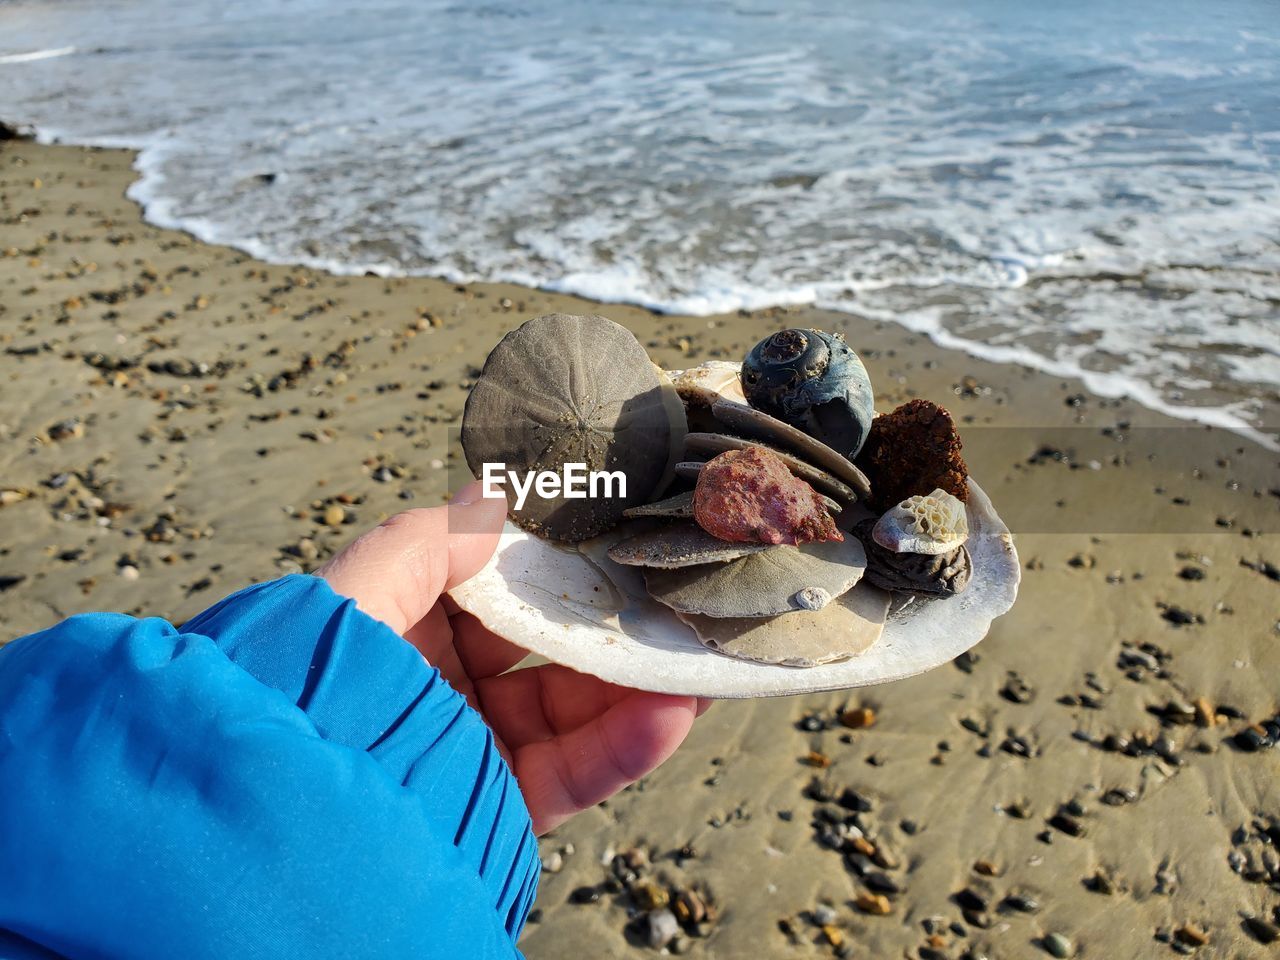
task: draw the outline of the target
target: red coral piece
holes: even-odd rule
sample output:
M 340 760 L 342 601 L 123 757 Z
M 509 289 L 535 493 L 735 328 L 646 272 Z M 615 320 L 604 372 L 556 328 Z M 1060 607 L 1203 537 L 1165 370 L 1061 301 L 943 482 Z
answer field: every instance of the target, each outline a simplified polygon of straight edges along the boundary
M 822 499 L 808 483 L 792 475 L 782 460 L 765 448 L 753 446 L 720 454 L 706 464 L 698 477 L 693 503 L 695 521 L 707 532 L 721 539 L 736 542 L 798 545 L 809 542 L 842 541 L 844 536 L 837 528 Z
M 874 419 L 865 444 L 856 461 L 869 479 L 872 492 L 869 506 L 881 513 L 912 495 L 926 495 L 939 487 L 963 501 L 968 500 L 967 467 L 961 455 L 962 443 L 951 415 L 946 409 L 925 399 L 914 399 Z

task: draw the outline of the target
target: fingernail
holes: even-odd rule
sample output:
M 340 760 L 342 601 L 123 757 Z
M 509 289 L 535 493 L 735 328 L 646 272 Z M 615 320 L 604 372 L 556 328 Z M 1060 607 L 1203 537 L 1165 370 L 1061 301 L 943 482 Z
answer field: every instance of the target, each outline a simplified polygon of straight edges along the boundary
M 450 501 L 450 505 L 464 506 L 469 505 L 483 499 L 483 484 L 477 480 L 473 480 L 454 494 Z

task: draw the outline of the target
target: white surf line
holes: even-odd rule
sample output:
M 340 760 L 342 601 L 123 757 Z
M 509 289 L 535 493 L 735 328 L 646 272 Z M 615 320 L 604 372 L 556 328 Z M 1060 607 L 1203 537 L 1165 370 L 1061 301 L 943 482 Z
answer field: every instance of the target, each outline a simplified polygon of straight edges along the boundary
M 61 48 L 41 50 L 23 53 L 0 55 L 0 64 L 6 64 L 30 62 L 65 56 L 75 52 L 77 48 L 73 46 L 68 46 Z

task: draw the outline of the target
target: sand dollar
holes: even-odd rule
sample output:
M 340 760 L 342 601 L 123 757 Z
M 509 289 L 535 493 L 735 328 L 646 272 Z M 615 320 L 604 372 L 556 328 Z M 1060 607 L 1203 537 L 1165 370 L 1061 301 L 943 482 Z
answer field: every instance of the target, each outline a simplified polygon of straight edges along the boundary
M 850 590 L 861 578 L 866 567 L 866 555 L 860 542 L 850 535 L 843 541 L 830 541 L 793 546 L 779 546 L 727 562 L 668 569 L 647 569 L 645 582 L 652 597 L 679 613 L 699 614 L 719 618 L 764 618 L 796 611 L 819 609 Z
M 533 472 L 549 471 L 562 475 L 565 464 L 584 463 L 587 471 L 619 471 L 626 477 L 625 496 L 570 498 L 562 494 L 542 498 L 531 492 L 520 510 L 513 509 L 517 498 L 511 484 L 506 484 L 512 519 L 527 530 L 554 539 L 578 542 L 615 526 L 624 510 L 650 501 L 671 475 L 685 429 L 683 411 L 666 376 L 651 363 L 642 346 L 627 329 L 603 317 L 554 314 L 532 319 L 505 336 L 491 352 L 465 406 L 461 441 L 471 472 L 480 477 L 486 463 L 500 464 L 523 479 Z

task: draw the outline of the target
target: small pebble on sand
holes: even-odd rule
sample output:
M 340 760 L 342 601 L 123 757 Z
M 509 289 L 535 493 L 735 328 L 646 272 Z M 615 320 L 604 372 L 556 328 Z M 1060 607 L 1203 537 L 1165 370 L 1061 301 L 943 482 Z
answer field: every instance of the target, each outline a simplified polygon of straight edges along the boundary
M 647 941 L 649 946 L 655 949 L 660 949 L 668 945 L 679 932 L 679 925 L 674 914 L 669 909 L 659 909 L 647 914 Z
M 874 725 L 877 718 L 874 709 L 866 706 L 846 710 L 840 714 L 840 723 L 847 728 L 856 729 L 868 728 Z
M 1043 944 L 1046 951 L 1059 960 L 1064 960 L 1074 955 L 1074 948 L 1070 940 L 1061 934 L 1057 933 L 1049 933 L 1043 937 Z
M 891 905 L 888 899 L 883 895 L 864 892 L 858 894 L 855 900 L 855 906 L 864 913 L 881 916 L 888 915 L 891 911 Z

